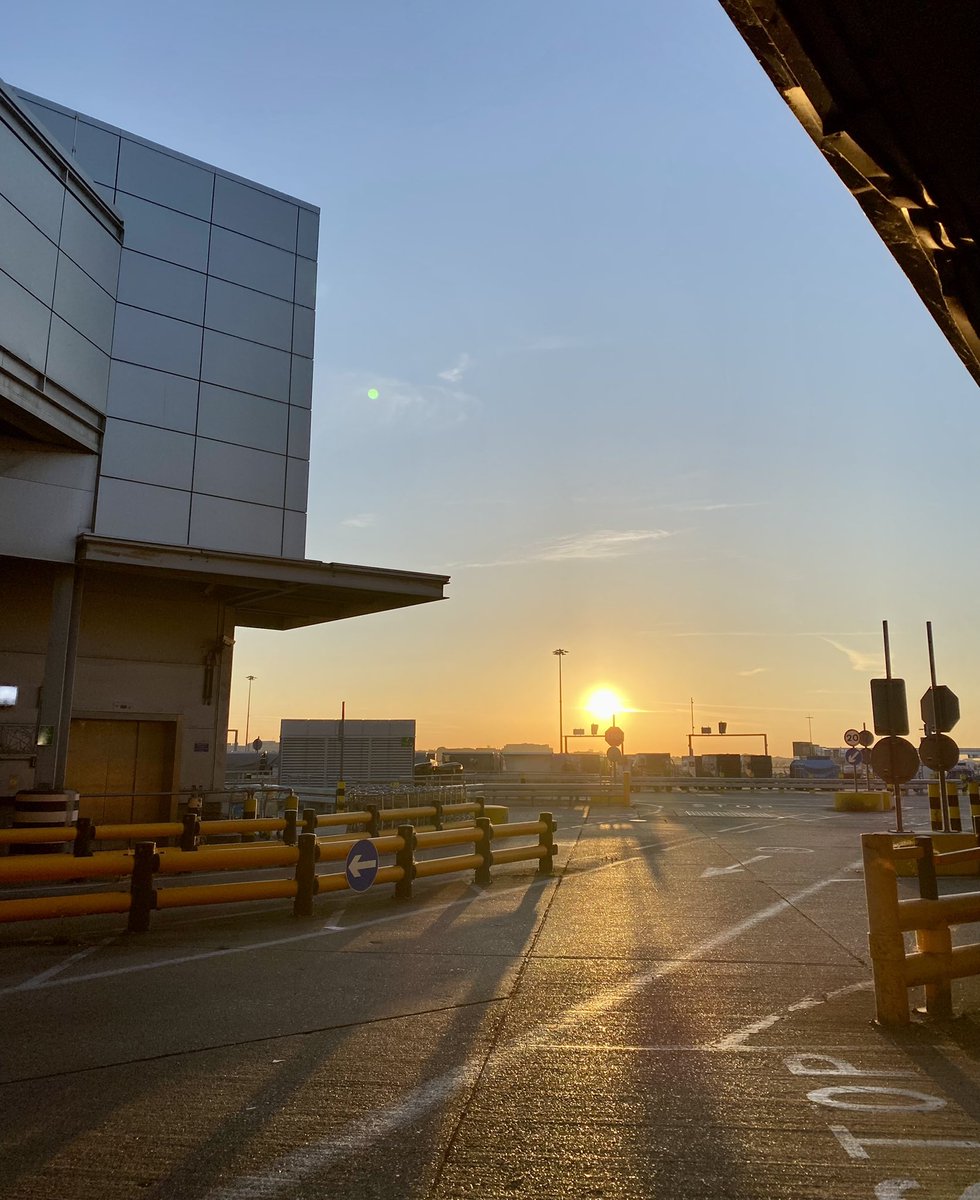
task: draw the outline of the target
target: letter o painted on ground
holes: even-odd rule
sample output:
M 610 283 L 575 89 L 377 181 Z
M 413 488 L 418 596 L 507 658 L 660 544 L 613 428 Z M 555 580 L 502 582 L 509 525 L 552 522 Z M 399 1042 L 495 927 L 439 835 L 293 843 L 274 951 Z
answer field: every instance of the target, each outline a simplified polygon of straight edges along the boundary
M 882 1112 L 903 1111 L 931 1112 L 947 1105 L 944 1099 L 909 1089 L 869 1086 L 840 1086 L 820 1089 L 807 1093 L 807 1099 L 829 1107 L 854 1111 L 878 1111 Z M 863 1102 L 857 1099 L 850 1101 L 837 1097 L 862 1095 L 873 1096 L 892 1096 L 912 1102 L 898 1103 L 887 1103 Z

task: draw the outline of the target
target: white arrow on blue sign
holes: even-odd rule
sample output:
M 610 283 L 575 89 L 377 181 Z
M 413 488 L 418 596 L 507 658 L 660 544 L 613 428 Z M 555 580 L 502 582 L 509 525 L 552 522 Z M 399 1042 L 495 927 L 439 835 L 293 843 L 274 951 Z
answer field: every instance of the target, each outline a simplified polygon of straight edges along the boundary
M 847 764 L 853 766 L 863 763 L 863 751 L 859 746 L 845 751 L 844 757 Z
M 352 846 L 347 856 L 345 870 L 347 881 L 350 888 L 356 891 L 366 891 L 374 882 L 379 866 L 379 856 L 376 848 L 368 839 L 361 839 Z

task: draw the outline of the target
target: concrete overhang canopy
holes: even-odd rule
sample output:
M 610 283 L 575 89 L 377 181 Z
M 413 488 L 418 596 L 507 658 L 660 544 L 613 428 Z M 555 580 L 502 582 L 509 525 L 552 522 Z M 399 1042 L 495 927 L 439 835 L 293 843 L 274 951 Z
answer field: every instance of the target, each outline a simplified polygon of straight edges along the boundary
M 78 539 L 77 562 L 91 572 L 129 573 L 200 585 L 203 593 L 220 600 L 235 611 L 235 623 L 239 626 L 282 630 L 297 628 L 444 599 L 448 576 L 354 565 L 264 557 L 83 535 Z
M 980 383 L 980 155 L 977 151 L 977 67 L 980 60 L 980 4 L 927 3 L 922 0 L 720 0 L 721 4 L 781 95 L 859 204 L 971 374 Z

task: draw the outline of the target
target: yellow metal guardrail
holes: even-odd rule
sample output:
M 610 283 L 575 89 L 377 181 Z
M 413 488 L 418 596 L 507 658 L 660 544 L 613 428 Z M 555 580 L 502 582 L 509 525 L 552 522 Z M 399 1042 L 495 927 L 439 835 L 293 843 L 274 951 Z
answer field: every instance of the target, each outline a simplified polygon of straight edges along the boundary
M 39 845 L 71 844 L 74 857 L 89 857 L 93 852 L 91 843 L 173 839 L 185 850 L 194 849 L 203 837 L 239 835 L 243 841 L 250 841 L 260 834 L 278 834 L 286 844 L 295 846 L 299 829 L 298 798 L 293 794 L 288 799 L 282 818 L 248 817 L 237 819 L 202 819 L 198 811 L 188 811 L 180 822 L 161 822 L 138 824 L 95 824 L 90 818 L 80 817 L 73 826 L 20 827 L 0 830 L 0 846 L 16 847 Z M 309 833 L 323 827 L 360 825 L 372 836 L 377 836 L 382 825 L 408 820 L 428 820 L 435 829 L 485 813 L 482 800 L 462 803 L 434 803 L 413 808 L 383 809 L 371 804 L 361 811 L 319 815 L 314 809 L 304 809 L 302 830 Z M 0 857 L 0 883 L 3 879 L 2 865 L 5 860 Z
M 133 850 L 102 851 L 80 858 L 68 854 L 11 856 L 0 860 L 0 883 L 46 883 L 129 879 L 129 890 L 80 893 L 0 900 L 0 922 L 127 912 L 129 931 L 147 931 L 152 910 L 157 909 L 291 897 L 295 916 L 313 916 L 314 896 L 351 887 L 347 873 L 319 873 L 317 865 L 344 862 L 354 847 L 367 841 L 378 856 L 394 856 L 394 864 L 378 867 L 370 886 L 394 882 L 396 900 L 411 899 L 415 879 L 474 869 L 476 884 L 490 884 L 493 865 L 537 860 L 540 875 L 553 871 L 556 825 L 551 813 L 541 813 L 537 821 L 495 825 L 480 815 L 472 826 L 455 825 L 421 832 L 412 824 L 400 823 L 396 833 L 371 836 L 318 837 L 315 829 L 328 824 L 350 823 L 361 814 L 338 814 L 333 818 L 306 811 L 305 822 L 312 827 L 299 834 L 295 847 L 282 843 L 159 849 L 151 839 L 138 842 Z M 292 878 L 158 887 L 160 878 L 218 871 L 254 871 L 292 867 Z M 418 861 L 416 851 L 472 844 L 472 853 Z M 536 835 L 537 843 L 492 850 L 494 840 Z
M 869 921 L 869 947 L 873 966 L 876 1018 L 883 1025 L 904 1025 L 910 1022 L 908 988 L 924 986 L 927 1015 L 943 1019 L 952 1015 L 951 980 L 980 974 L 980 944 L 952 946 L 952 926 L 980 921 L 980 891 L 939 898 L 937 872 L 943 865 L 980 860 L 980 847 L 976 846 L 936 854 L 931 837 L 909 838 L 885 833 L 861 836 Z M 898 863 L 910 860 L 916 862 L 920 897 L 901 900 L 898 894 Z M 915 951 L 906 951 L 905 933 L 915 932 Z

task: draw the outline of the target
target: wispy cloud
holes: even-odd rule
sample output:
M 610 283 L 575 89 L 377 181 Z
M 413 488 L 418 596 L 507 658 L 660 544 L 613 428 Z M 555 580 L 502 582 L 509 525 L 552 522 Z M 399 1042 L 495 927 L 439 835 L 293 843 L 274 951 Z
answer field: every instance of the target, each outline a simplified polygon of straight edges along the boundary
M 526 564 L 538 562 L 560 562 L 618 558 L 641 552 L 656 542 L 675 536 L 671 531 L 660 529 L 640 530 L 601 530 L 568 535 L 530 549 L 516 557 L 484 562 L 452 563 L 451 568 L 484 568 Z
M 743 677 L 748 677 L 768 672 L 768 668 L 760 667 L 754 667 L 754 668 L 738 671 L 737 674 Z
M 361 371 L 346 371 L 330 375 L 318 386 L 330 407 L 343 421 L 360 425 L 389 426 L 404 423 L 424 424 L 438 423 L 444 427 L 461 424 L 479 407 L 478 399 L 459 388 L 448 384 L 420 384 L 397 378 L 372 375 Z
M 882 661 L 880 652 L 870 653 L 852 649 L 829 637 L 823 637 L 825 642 L 846 656 L 853 670 L 866 674 L 871 673 L 881 668 Z
M 537 556 L 544 561 L 560 561 L 572 559 L 604 559 L 620 557 L 648 547 L 651 543 L 671 537 L 671 532 L 661 529 L 641 530 L 605 530 L 569 535 L 559 539 Z
M 356 528 L 368 528 L 377 525 L 377 515 L 373 513 L 363 513 L 353 515 L 341 521 L 341 525 Z
M 438 373 L 438 378 L 445 380 L 450 383 L 455 384 L 460 382 L 468 369 L 473 365 L 473 361 L 471 357 L 468 353 L 464 352 L 458 356 L 456 363 L 452 366 Z
M 682 512 L 708 512 L 758 507 L 764 502 L 679 502 L 668 505 L 669 509 Z

